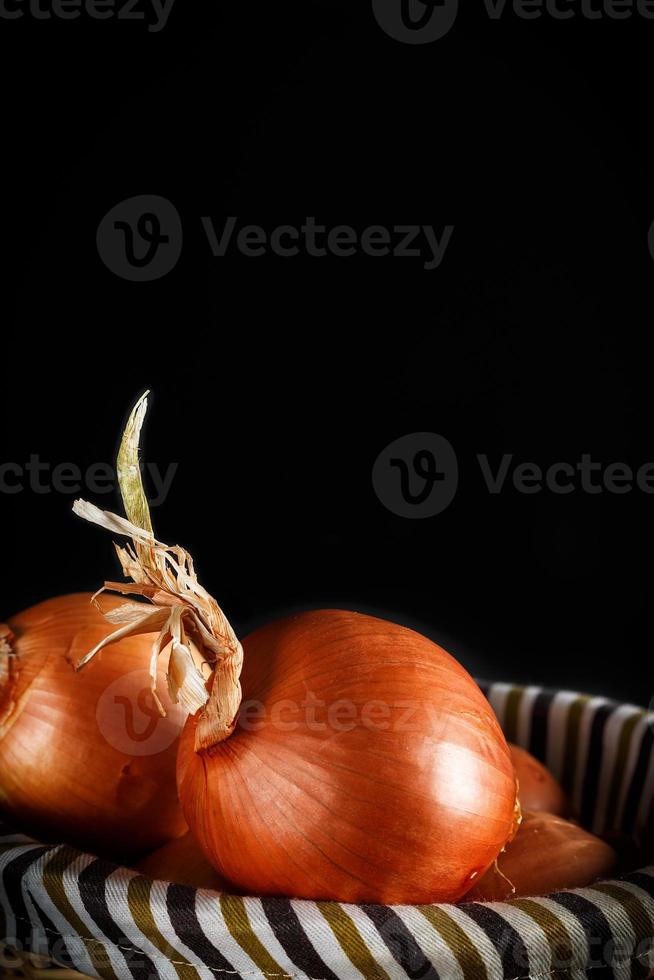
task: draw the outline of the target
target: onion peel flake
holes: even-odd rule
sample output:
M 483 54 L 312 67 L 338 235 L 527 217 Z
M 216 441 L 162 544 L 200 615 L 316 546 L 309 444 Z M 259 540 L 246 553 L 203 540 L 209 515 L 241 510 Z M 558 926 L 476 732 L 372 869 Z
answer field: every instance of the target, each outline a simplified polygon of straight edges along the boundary
M 240 675 L 243 663 L 242 647 L 227 618 L 216 601 L 199 583 L 191 555 L 180 546 L 168 546 L 155 538 L 139 465 L 139 444 L 147 407 L 147 390 L 132 410 L 125 428 L 117 459 L 117 475 L 126 518 L 104 510 L 84 500 L 76 500 L 72 508 L 76 515 L 130 541 L 124 546 L 114 545 L 124 574 L 132 582 L 120 583 L 106 581 L 93 599 L 109 623 L 119 626 L 84 656 L 76 668 L 81 670 L 101 650 L 129 636 L 158 632 L 152 647 L 149 668 L 151 690 L 159 711 L 166 714 L 156 689 L 159 655 L 170 645 L 167 677 L 169 694 L 173 703 L 180 703 L 191 713 L 201 712 L 196 731 L 196 752 L 228 738 L 233 730 L 241 701 Z M 129 601 L 105 614 L 96 599 L 104 590 L 143 598 L 145 602 Z M 214 670 L 214 682 L 209 693 L 203 674 L 193 658 L 191 642 L 198 649 L 202 657 Z

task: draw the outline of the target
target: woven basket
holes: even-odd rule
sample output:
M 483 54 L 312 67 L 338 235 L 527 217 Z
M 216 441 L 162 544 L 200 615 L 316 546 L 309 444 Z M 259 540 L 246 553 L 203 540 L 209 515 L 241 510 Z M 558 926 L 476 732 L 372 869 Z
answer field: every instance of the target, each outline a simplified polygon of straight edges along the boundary
M 606 980 L 642 980 L 654 976 L 654 866 L 588 888 L 503 903 L 417 906 L 344 905 L 339 903 L 233 897 L 152 880 L 65 846 L 44 846 L 7 832 L 0 839 L 0 935 L 23 959 L 28 951 L 82 974 L 114 980 L 281 978 L 324 980 L 531 980 Z M 560 778 L 585 826 L 597 833 L 612 829 L 635 836 L 652 825 L 654 786 L 654 714 L 598 697 L 496 684 L 482 685 L 509 739 L 529 749 Z M 0 976 L 46 976 L 37 965 L 20 975 L 15 953 L 13 970 L 6 953 L 0 965 Z M 49 970 L 51 980 L 69 977 L 69 973 Z

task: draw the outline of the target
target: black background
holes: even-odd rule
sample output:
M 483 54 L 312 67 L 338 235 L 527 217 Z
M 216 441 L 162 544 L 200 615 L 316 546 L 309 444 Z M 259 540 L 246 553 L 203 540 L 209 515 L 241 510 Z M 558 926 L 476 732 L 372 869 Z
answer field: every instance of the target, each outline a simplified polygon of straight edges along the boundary
M 26 463 L 32 453 L 50 464 L 111 462 L 128 408 L 146 386 L 154 392 L 147 429 L 146 460 L 180 464 L 168 501 L 153 514 L 159 538 L 192 550 L 202 579 L 242 632 L 290 608 L 331 605 L 372 610 L 425 630 L 482 676 L 581 689 L 646 703 L 650 700 L 652 498 L 636 490 L 624 495 L 487 493 L 474 456 L 513 453 L 517 462 L 623 461 L 635 467 L 653 460 L 649 341 L 653 263 L 646 240 L 652 219 L 651 66 L 654 21 L 523 20 L 510 13 L 492 23 L 479 4 L 466 5 L 449 36 L 423 47 L 397 43 L 378 28 L 369 4 L 320 0 L 205 5 L 178 0 L 164 31 L 152 33 L 140 22 L 0 20 L 0 72 L 3 95 L 3 286 L 1 462 Z M 108 536 L 71 516 L 72 495 L 35 493 L 28 485 L 19 495 L 0 494 L 4 582 L 0 617 L 59 592 L 94 588 L 117 571 Z M 299 224 L 310 214 L 326 225 L 454 224 L 455 232 L 441 268 L 426 272 L 415 258 L 212 257 L 199 219 L 203 214 L 262 225 Z M 404 520 L 385 510 L 371 487 L 372 462 L 391 440 L 415 431 L 437 431 L 453 443 L 460 466 L 459 492 L 448 510 L 429 520 Z M 94 241 L 99 220 L 119 201 L 138 194 L 160 194 L 175 204 L 184 222 L 184 250 L 175 271 L 154 283 L 131 283 L 116 276 L 101 263 Z M 94 501 L 116 510 L 116 495 Z

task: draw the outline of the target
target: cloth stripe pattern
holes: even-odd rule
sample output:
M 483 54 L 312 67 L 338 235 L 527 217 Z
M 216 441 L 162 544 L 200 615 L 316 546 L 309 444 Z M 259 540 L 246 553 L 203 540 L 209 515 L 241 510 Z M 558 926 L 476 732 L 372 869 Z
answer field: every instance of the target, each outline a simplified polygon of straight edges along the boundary
M 643 980 L 654 975 L 654 866 L 588 888 L 502 903 L 414 906 L 351 905 L 270 898 L 243 898 L 151 880 L 65 846 L 44 847 L 16 833 L 16 829 L 0 827 L 0 934 L 7 947 L 49 954 L 64 965 L 106 980 L 256 980 L 561 980 Z M 597 833 L 618 830 L 639 839 L 652 815 L 654 787 L 654 715 L 638 708 L 578 694 L 481 682 L 508 739 L 522 745 L 556 771 L 587 825 Z

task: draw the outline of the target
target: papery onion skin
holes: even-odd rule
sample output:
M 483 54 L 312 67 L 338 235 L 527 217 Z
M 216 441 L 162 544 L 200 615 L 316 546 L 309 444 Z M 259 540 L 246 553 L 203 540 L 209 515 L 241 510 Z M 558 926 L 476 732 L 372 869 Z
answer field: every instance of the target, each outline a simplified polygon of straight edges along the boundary
M 465 901 L 503 901 L 513 898 L 539 896 L 565 889 L 585 887 L 600 879 L 611 876 L 617 869 L 617 855 L 609 845 L 577 825 L 550 813 L 526 813 L 515 838 L 498 858 L 497 867 L 492 866 L 483 877 L 465 897 Z
M 521 806 L 523 811 L 542 811 L 565 817 L 570 815 L 570 806 L 566 795 L 559 783 L 544 765 L 526 750 L 510 742 L 509 746 L 518 782 L 518 793 Z
M 151 849 L 184 833 L 187 828 L 176 796 L 175 771 L 177 740 L 167 736 L 165 749 L 136 757 L 115 747 L 116 733 L 106 728 L 113 723 L 110 715 L 102 731 L 97 714 L 99 700 L 114 681 L 119 683 L 121 692 L 135 698 L 143 691 L 143 675 L 146 671 L 153 636 L 126 638 L 99 656 L 80 673 L 74 669 L 79 660 L 107 634 L 107 623 L 87 594 L 75 594 L 44 601 L 7 621 L 14 635 L 12 641 L 11 677 L 0 685 L 0 811 L 20 829 L 51 843 L 67 842 L 116 859 Z M 123 601 L 107 596 L 101 600 L 104 609 L 116 608 Z M 158 723 L 173 725 L 172 718 Z
M 178 785 L 186 819 L 209 860 L 226 879 L 245 892 L 353 902 L 418 903 L 457 901 L 493 861 L 515 829 L 516 783 L 508 747 L 487 700 L 469 675 L 450 655 L 421 634 L 389 622 L 348 611 L 320 610 L 297 615 L 263 627 L 244 640 L 243 703 L 237 728 L 230 737 L 206 750 L 194 752 L 195 729 L 200 713 L 188 720 L 179 744 Z M 258 730 L 252 730 L 251 702 L 260 702 Z M 351 730 L 338 730 L 336 702 L 343 702 L 341 725 L 355 725 Z
M 228 886 L 207 860 L 190 832 L 183 836 L 164 845 L 134 865 L 134 869 L 151 878 L 220 892 L 226 891 Z

